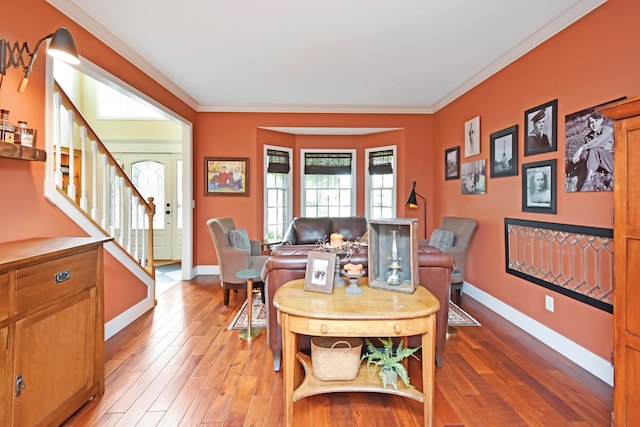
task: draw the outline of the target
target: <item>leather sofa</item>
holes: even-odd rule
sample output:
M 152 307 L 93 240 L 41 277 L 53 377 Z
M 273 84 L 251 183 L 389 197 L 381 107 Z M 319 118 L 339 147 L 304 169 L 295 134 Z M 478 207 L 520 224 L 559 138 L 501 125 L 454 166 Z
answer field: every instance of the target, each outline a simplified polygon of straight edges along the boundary
M 328 243 L 331 233 L 337 233 L 342 234 L 345 240 L 358 241 L 365 235 L 368 229 L 368 223 L 366 217 L 352 216 L 354 217 L 321 217 L 317 218 L 305 217 L 297 217 L 293 219 L 285 233 L 281 243 L 284 245 L 313 245 L 325 239 Z
M 278 371 L 280 367 L 282 348 L 282 335 L 280 326 L 277 319 L 277 311 L 272 303 L 276 290 L 283 284 L 292 280 L 304 278 L 306 270 L 308 252 L 318 247 L 314 245 L 283 245 L 274 249 L 270 257 L 266 262 L 262 270 L 261 276 L 265 284 L 267 295 L 267 331 L 269 346 L 273 353 L 274 361 L 274 370 Z M 442 356 L 446 340 L 451 280 L 451 276 L 454 266 L 454 259 L 433 246 L 420 245 L 418 250 L 419 282 L 437 297 L 441 307 L 436 316 L 436 361 L 436 366 L 442 367 Z M 349 261 L 341 260 L 342 265 L 347 262 L 362 263 L 367 269 L 368 263 L 368 247 L 361 247 L 358 252 L 354 253 Z M 414 346 L 420 345 L 419 336 L 409 337 L 409 345 Z M 300 342 L 301 348 L 310 348 L 308 337 L 301 337 Z

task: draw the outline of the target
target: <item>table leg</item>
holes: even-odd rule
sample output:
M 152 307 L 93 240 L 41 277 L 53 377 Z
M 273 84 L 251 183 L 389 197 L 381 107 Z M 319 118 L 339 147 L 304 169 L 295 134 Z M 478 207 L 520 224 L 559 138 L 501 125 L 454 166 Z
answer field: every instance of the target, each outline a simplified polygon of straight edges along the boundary
M 247 281 L 247 329 L 239 332 L 238 336 L 242 339 L 250 340 L 259 336 L 261 332 L 259 329 L 251 327 L 252 313 L 252 305 L 253 283 L 253 279 L 249 278 Z
M 280 324 L 282 329 L 283 357 L 283 368 L 284 390 L 285 418 L 285 426 L 290 427 L 293 425 L 293 397 L 295 377 L 294 371 L 295 367 L 296 338 L 295 333 L 289 332 L 288 315 L 285 313 L 281 313 Z
M 422 371 L 423 387 L 424 409 L 424 423 L 425 427 L 431 427 L 433 422 L 435 366 L 435 314 L 429 315 L 429 324 L 428 331 L 422 335 L 421 341 L 422 347 Z

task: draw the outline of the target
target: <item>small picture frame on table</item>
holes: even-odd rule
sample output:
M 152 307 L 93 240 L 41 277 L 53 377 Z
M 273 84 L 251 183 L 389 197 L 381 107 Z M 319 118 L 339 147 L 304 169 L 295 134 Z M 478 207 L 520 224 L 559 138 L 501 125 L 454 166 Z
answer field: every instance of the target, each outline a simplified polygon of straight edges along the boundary
M 496 178 L 500 177 L 513 176 L 518 174 L 518 124 L 494 133 L 490 134 L 490 174 L 491 178 Z
M 304 283 L 304 290 L 309 291 L 331 294 L 333 291 L 333 284 L 336 262 L 336 253 L 313 251 L 309 251 Z
M 445 150 L 445 180 L 452 180 L 459 179 L 460 175 L 460 146 L 449 148 L 450 149 Z

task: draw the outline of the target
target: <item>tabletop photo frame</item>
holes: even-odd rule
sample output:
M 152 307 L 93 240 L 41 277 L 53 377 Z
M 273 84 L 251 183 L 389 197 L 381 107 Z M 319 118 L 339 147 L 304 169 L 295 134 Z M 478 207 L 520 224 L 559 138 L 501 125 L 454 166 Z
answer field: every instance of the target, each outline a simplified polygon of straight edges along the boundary
M 333 284 L 336 262 L 336 253 L 315 251 L 310 251 L 308 254 L 306 270 L 304 282 L 304 290 L 309 291 L 331 294 L 333 291 Z
M 500 177 L 513 176 L 518 174 L 518 124 L 494 133 L 490 134 L 490 177 L 495 178 Z

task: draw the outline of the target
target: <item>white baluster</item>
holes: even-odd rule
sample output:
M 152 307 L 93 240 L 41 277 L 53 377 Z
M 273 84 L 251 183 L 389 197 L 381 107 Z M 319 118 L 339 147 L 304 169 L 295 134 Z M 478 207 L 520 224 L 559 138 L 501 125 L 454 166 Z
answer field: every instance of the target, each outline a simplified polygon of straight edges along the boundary
M 94 221 L 98 221 L 98 205 L 97 207 L 98 193 L 97 189 L 98 181 L 98 173 L 97 164 L 98 148 L 96 140 L 92 140 L 92 154 L 91 152 L 92 160 L 92 202 L 91 217 Z
M 47 141 L 47 159 L 57 159 L 54 147 L 59 146 L 60 134 L 60 111 L 62 100 L 61 94 L 55 91 L 53 98 L 54 102 L 53 115 L 53 136 L 52 141 Z M 59 170 L 60 164 L 59 162 L 47 162 L 46 173 L 46 178 L 48 182 L 55 178 L 55 170 Z M 61 183 L 61 176 L 60 181 Z
M 87 166 L 86 161 L 86 148 L 87 130 L 85 126 L 80 127 L 81 145 L 81 163 L 80 167 L 81 185 L 81 189 L 80 206 L 83 211 L 87 212 L 88 210 L 86 183 Z
M 122 247 L 124 247 L 124 239 L 125 225 L 126 225 L 124 213 L 125 209 L 125 198 L 124 177 L 119 176 L 119 191 L 118 196 L 119 200 L 118 201 L 119 205 L 120 217 L 120 233 L 119 242 Z
M 116 212 L 115 205 L 115 196 L 116 174 L 115 176 L 116 171 L 114 166 L 110 164 L 109 166 L 110 186 L 111 191 L 110 192 L 109 202 L 110 218 L 110 222 L 109 231 L 111 236 L 116 236 L 115 227 L 115 216 Z
M 108 188 L 109 183 L 108 180 L 108 173 L 107 158 L 105 154 L 101 153 L 102 165 L 102 181 L 103 185 L 102 194 L 102 218 L 101 225 L 104 230 L 108 229 L 107 228 L 107 210 L 108 206 L 107 199 L 109 193 Z
M 139 202 L 138 198 L 134 198 L 133 203 L 134 201 L 135 223 L 136 228 L 135 231 L 135 253 L 134 258 L 137 262 L 140 260 L 139 245 L 140 221 L 140 209 Z
M 129 202 L 127 205 L 127 216 L 128 220 L 127 235 L 127 244 L 126 248 L 128 253 L 132 255 L 132 251 L 131 240 L 132 239 L 131 232 L 133 227 L 132 218 L 132 207 L 133 203 L 132 194 L 132 188 L 128 186 L 127 189 L 127 199 Z
M 67 190 L 67 193 L 70 198 L 75 201 L 76 199 L 76 188 L 74 179 L 75 173 L 75 155 L 73 135 L 74 135 L 73 129 L 74 125 L 75 118 L 75 114 L 73 111 L 69 111 L 68 118 L 68 143 L 69 155 L 68 153 L 69 161 L 69 182 Z

